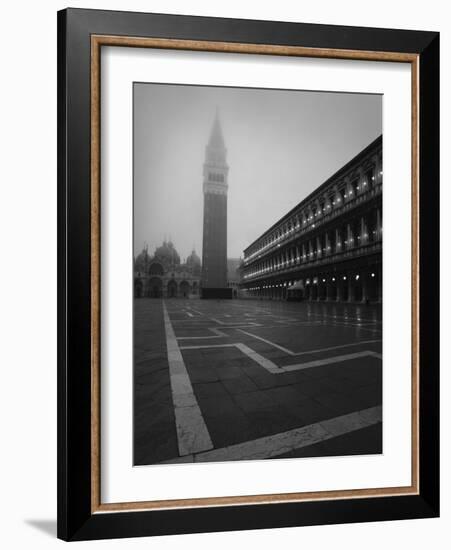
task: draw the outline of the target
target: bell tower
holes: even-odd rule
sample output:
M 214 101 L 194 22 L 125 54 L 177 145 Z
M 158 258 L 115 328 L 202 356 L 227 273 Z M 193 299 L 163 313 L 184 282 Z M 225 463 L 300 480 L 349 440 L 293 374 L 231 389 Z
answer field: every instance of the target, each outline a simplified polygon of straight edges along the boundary
M 231 289 L 227 289 L 227 217 L 228 167 L 226 159 L 227 151 L 224 141 L 218 110 L 217 109 L 206 150 L 203 171 L 204 214 L 203 223 L 202 281 L 202 298 L 231 298 Z

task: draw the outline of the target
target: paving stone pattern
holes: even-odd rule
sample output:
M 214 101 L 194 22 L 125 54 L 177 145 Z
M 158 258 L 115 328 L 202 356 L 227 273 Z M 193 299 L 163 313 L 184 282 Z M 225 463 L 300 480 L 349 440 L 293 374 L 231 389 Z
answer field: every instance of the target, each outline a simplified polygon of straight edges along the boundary
M 268 458 L 281 458 L 382 453 L 382 418 L 374 417 L 370 425 L 360 424 L 360 417 L 352 414 L 360 411 L 379 410 L 382 403 L 382 323 L 380 306 L 315 303 L 296 303 L 241 300 L 218 301 L 212 300 L 166 300 L 141 298 L 134 302 L 134 464 L 140 465 L 171 461 L 184 462 L 202 460 L 202 449 L 184 445 L 181 457 L 181 432 L 177 433 L 174 406 L 178 399 L 171 381 L 164 317 L 166 312 L 190 382 L 195 401 L 214 448 L 203 456 L 220 457 L 225 460 L 240 460 L 246 442 L 259 441 L 259 458 L 268 443 Z M 324 424 L 329 431 L 323 440 L 283 453 L 272 447 L 275 435 L 284 433 L 299 438 L 298 428 L 308 427 L 318 436 L 320 423 L 343 416 L 339 436 L 331 432 L 332 423 Z M 190 433 L 187 441 L 196 440 L 196 433 Z M 188 418 L 186 430 L 191 430 Z M 230 447 L 230 452 L 218 451 Z

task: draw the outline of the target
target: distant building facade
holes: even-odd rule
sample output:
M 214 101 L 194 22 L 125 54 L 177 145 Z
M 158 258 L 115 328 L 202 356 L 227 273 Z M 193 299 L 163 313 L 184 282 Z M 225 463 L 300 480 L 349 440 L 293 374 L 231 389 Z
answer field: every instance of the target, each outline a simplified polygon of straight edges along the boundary
M 232 290 L 232 297 L 235 298 L 240 297 L 241 275 L 241 270 L 242 262 L 241 258 L 227 258 L 227 287 Z
M 225 145 L 218 113 L 216 113 L 208 144 L 207 143 L 203 174 L 204 214 L 203 219 L 202 280 L 203 297 L 226 297 L 227 281 L 227 217 L 228 167 L 226 159 L 227 151 Z
M 242 274 L 242 290 L 244 296 L 273 299 L 291 299 L 362 302 L 381 302 L 382 295 L 382 135 L 373 142 L 265 232 L 244 251 Z
M 156 249 L 152 256 L 148 254 L 147 246 L 134 260 L 134 294 L 135 298 L 146 297 L 155 298 L 198 297 L 200 290 L 201 262 L 194 249 L 183 264 L 181 263 L 179 254 L 171 241 L 164 241 L 162 245 Z

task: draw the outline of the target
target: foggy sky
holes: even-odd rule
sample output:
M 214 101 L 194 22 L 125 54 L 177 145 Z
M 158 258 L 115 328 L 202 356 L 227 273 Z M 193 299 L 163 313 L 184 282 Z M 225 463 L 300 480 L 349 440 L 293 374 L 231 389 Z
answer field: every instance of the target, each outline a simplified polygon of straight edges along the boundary
M 138 254 L 147 242 L 151 255 L 164 238 L 171 239 L 183 260 L 194 246 L 200 257 L 202 252 L 203 199 L 202 179 L 205 150 L 217 106 L 219 110 L 226 146 L 229 167 L 228 218 L 228 257 L 240 257 L 244 249 L 270 226 L 378 136 L 382 133 L 382 96 L 378 95 L 207 87 L 139 83 L 134 85 L 134 254 Z

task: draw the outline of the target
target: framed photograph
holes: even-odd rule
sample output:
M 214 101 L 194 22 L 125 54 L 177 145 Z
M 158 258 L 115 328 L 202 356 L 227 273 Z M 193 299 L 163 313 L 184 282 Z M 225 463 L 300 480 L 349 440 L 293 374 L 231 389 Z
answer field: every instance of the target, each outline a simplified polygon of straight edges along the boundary
M 58 185 L 59 199 L 58 537 L 75 540 L 432 517 L 439 515 L 438 205 L 439 197 L 439 34 L 431 32 L 70 9 L 58 13 Z

